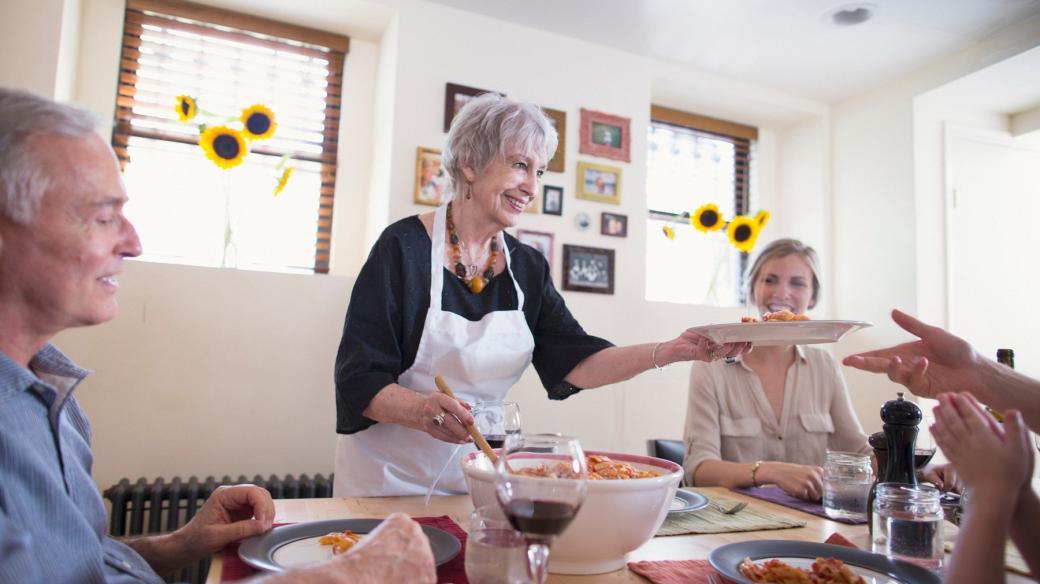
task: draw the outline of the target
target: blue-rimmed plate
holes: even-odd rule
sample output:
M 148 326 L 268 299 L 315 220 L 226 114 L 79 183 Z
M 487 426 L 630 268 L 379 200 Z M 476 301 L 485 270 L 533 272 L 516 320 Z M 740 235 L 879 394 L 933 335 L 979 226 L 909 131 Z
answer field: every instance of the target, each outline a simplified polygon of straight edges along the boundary
M 709 503 L 707 498 L 697 493 L 681 489 L 677 489 L 673 500 L 671 501 L 668 513 L 684 513 L 698 510 L 707 507 Z
M 840 560 L 856 573 L 872 584 L 942 584 L 939 576 L 919 566 L 861 550 L 847 547 L 820 543 L 783 540 L 760 540 L 727 544 L 711 551 L 708 559 L 712 566 L 727 578 L 742 584 L 754 584 L 739 573 L 739 566 L 746 558 L 756 562 L 777 559 L 796 567 L 808 569 L 817 557 L 832 558 Z
M 244 539 L 239 548 L 239 556 L 247 564 L 258 569 L 277 572 L 293 567 L 316 563 L 332 558 L 331 546 L 321 546 L 317 540 L 326 534 L 348 530 L 361 534 L 368 534 L 383 521 L 379 519 L 337 519 L 293 524 L 277 527 L 265 534 Z M 461 551 L 461 543 L 456 537 L 445 531 L 423 525 L 422 529 L 430 542 L 435 561 L 438 566 L 449 561 Z

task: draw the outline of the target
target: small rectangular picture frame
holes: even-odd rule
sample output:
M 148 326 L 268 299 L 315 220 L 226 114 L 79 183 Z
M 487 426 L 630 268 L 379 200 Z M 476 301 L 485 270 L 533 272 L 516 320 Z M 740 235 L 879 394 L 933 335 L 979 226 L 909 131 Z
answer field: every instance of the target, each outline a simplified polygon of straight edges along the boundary
M 441 165 L 441 150 L 419 146 L 417 150 L 415 182 L 413 202 L 417 204 L 439 206 L 444 202 L 448 191 L 446 174 Z
M 614 295 L 615 267 L 615 249 L 588 247 L 564 244 L 563 249 L 562 280 L 562 289 L 569 291 L 576 291 Z
M 542 200 L 542 210 L 543 214 L 560 216 L 562 215 L 563 197 L 564 192 L 563 187 L 548 185 L 543 185 Z
M 577 167 L 577 189 L 576 198 L 610 204 L 619 205 L 621 201 L 621 184 L 622 168 L 583 161 L 579 161 Z
M 630 162 L 630 146 L 631 142 L 630 119 L 619 116 L 590 110 L 581 109 L 579 152 L 623 162 Z
M 547 170 L 553 172 L 561 173 L 565 171 L 566 130 L 566 112 L 550 108 L 542 107 L 542 110 L 546 115 L 556 130 L 558 135 L 558 145 L 555 153 L 552 159 L 547 163 Z
M 551 270 L 554 245 L 554 237 L 553 233 L 521 229 L 518 229 L 516 237 L 522 243 L 530 246 L 542 253 Z
M 473 98 L 486 93 L 496 93 L 505 97 L 505 94 L 495 91 L 481 89 L 448 82 L 446 85 L 445 95 L 443 131 L 448 132 L 455 116 L 458 112 L 467 102 Z
M 605 236 L 625 238 L 627 235 L 627 225 L 628 219 L 627 215 L 606 212 L 601 213 L 601 234 Z

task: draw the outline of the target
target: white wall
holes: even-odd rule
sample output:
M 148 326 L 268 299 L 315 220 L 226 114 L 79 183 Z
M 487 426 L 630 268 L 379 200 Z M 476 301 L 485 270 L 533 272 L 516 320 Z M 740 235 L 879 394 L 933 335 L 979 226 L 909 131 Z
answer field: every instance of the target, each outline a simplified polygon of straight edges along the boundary
M 842 355 L 901 342 L 910 337 L 891 322 L 888 310 L 898 308 L 921 315 L 936 324 L 945 325 L 945 287 L 934 285 L 943 276 L 935 267 L 944 263 L 943 191 L 932 186 L 920 191 L 916 184 L 916 144 L 938 144 L 935 136 L 920 133 L 937 131 L 941 126 L 926 122 L 927 129 L 915 125 L 915 98 L 960 77 L 1034 47 L 1040 42 L 1040 17 L 1033 17 L 1003 30 L 964 51 L 906 76 L 894 83 L 833 106 L 831 116 L 834 281 L 834 312 L 844 317 L 872 321 L 876 326 L 852 336 L 837 349 Z M 860 415 L 893 396 L 898 388 L 883 377 L 846 370 L 854 401 Z M 878 426 L 875 413 L 862 420 L 868 429 Z M 934 162 L 942 159 L 927 155 Z

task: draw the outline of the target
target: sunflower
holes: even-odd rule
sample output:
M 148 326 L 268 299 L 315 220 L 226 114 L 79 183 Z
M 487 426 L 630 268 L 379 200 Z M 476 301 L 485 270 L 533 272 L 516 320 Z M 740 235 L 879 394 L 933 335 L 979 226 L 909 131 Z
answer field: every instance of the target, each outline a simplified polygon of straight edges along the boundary
M 702 232 L 706 232 L 715 231 L 723 228 L 725 224 L 717 206 L 714 204 L 707 204 L 698 208 L 690 220 L 691 225 L 698 230 Z
M 277 184 L 273 193 L 275 197 L 279 196 L 286 186 L 294 170 L 294 166 L 286 166 L 282 172 L 277 182 Z
M 195 98 L 187 95 L 180 95 L 176 97 L 176 104 L 174 108 L 178 115 L 180 122 L 186 122 L 195 118 L 197 114 L 197 106 Z
M 262 140 L 272 137 L 277 127 L 273 111 L 267 107 L 261 104 L 255 104 L 242 111 L 241 118 L 243 125 L 243 133 L 246 138 L 250 140 Z
M 248 148 L 242 133 L 234 129 L 224 126 L 206 127 L 200 136 L 199 144 L 210 160 L 223 169 L 229 169 L 241 164 L 248 153 Z
M 674 229 L 670 226 L 666 225 L 662 227 L 663 234 L 670 240 L 674 240 L 675 236 Z
M 727 235 L 731 244 L 739 250 L 746 253 L 752 250 L 756 242 L 761 226 L 758 220 L 742 215 L 738 215 L 731 220 L 727 228 Z

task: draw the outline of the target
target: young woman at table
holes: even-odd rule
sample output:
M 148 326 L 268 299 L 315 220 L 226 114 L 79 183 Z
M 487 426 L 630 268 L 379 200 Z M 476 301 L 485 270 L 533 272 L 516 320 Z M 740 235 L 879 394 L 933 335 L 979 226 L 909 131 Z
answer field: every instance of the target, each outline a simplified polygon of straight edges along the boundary
M 745 343 L 718 345 L 689 330 L 666 342 L 620 347 L 586 333 L 571 314 L 553 284 L 544 255 L 503 231 L 514 226 L 540 190 L 541 176 L 557 145 L 557 133 L 539 108 L 490 93 L 472 100 L 456 114 L 441 158 L 453 193 L 450 202 L 433 212 L 404 218 L 384 230 L 359 274 L 351 296 L 335 368 L 338 440 L 334 492 L 336 496 L 384 496 L 424 494 L 443 467 L 438 494 L 464 493 L 467 487 L 457 459 L 468 452 L 455 447 L 469 439 L 464 425 L 474 420 L 466 406 L 436 391 L 434 376 L 443 376 L 459 398 L 467 402 L 501 400 L 532 362 L 551 399 L 563 399 L 581 390 L 616 383 L 663 364 L 696 359 L 707 360 L 738 355 L 748 349 Z
M 827 449 L 863 453 L 871 452 L 865 433 L 854 414 L 841 370 L 832 356 L 820 348 L 796 345 L 761 346 L 735 360 L 692 365 L 684 439 L 686 450 L 684 465 L 688 485 L 742 487 L 775 484 L 794 497 L 818 501 L 822 495 L 822 466 Z M 750 299 L 762 314 L 786 309 L 798 315 L 815 306 L 820 294 L 818 259 L 814 249 L 795 239 L 780 239 L 765 247 L 749 271 Z

